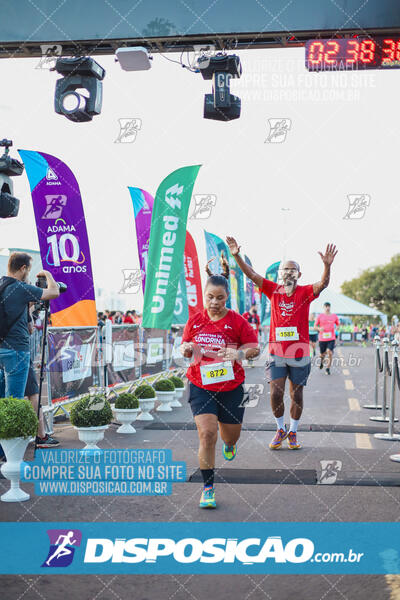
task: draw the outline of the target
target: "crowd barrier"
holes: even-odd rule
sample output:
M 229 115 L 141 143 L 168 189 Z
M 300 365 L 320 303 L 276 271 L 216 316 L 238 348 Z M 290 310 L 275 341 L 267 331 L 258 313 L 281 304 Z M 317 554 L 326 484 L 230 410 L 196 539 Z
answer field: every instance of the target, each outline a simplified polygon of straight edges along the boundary
M 400 440 L 400 434 L 394 432 L 394 423 L 398 421 L 395 415 L 396 389 L 400 390 L 400 377 L 398 359 L 398 349 L 399 343 L 396 339 L 390 343 L 389 339 L 386 337 L 381 341 L 377 335 L 374 340 L 375 346 L 375 373 L 374 396 L 374 404 L 370 405 L 364 405 L 364 408 L 376 410 L 382 410 L 380 415 L 370 417 L 370 421 L 384 422 L 388 423 L 388 431 L 384 433 L 377 433 L 373 435 L 377 439 L 389 441 L 396 441 Z M 400 454 L 390 455 L 390 459 L 396 462 L 400 462 Z M 379 398 L 380 390 L 382 393 L 382 403 L 379 405 Z M 390 351 L 390 345 L 392 349 L 391 361 L 389 357 Z M 388 399 L 388 386 L 390 380 L 390 391 Z M 381 373 L 382 375 L 382 385 L 380 386 Z M 383 345 L 383 357 L 381 354 L 381 349 Z
M 185 361 L 178 350 L 182 339 L 184 325 L 173 326 L 170 331 L 158 329 L 143 328 L 137 325 L 124 324 L 111 326 L 109 335 L 106 327 L 101 328 L 95 327 L 48 327 L 45 370 L 47 378 L 48 405 L 43 405 L 47 431 L 51 432 L 55 410 L 61 409 L 68 417 L 68 411 L 65 406 L 77 400 L 88 393 L 90 387 L 103 386 L 110 389 L 117 390 L 122 387 L 132 389 L 143 379 L 161 377 L 163 373 L 173 370 L 182 374 L 185 366 Z

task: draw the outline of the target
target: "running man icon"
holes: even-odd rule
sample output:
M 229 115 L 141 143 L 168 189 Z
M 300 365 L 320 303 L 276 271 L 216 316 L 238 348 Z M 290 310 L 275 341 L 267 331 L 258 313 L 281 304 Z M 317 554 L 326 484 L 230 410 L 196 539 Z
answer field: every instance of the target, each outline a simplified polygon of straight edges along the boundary
M 81 530 L 48 530 L 47 532 L 50 539 L 50 546 L 47 558 L 41 567 L 65 567 L 71 564 L 74 556 L 75 547 L 80 546 L 82 535 Z

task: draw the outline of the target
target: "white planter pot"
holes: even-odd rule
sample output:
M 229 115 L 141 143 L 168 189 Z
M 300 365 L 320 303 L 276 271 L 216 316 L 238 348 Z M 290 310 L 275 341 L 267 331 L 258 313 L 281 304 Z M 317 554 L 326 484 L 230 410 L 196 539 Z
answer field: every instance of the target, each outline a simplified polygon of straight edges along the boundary
M 6 456 L 7 462 L 2 465 L 1 471 L 4 476 L 11 481 L 10 489 L 4 494 L 0 498 L 2 502 L 17 502 L 29 500 L 30 496 L 19 487 L 20 471 L 20 466 L 27 446 L 32 438 L 16 437 L 18 438 L 6 439 L 1 439 L 0 442 Z
M 161 403 L 160 404 L 157 409 L 158 412 L 172 412 L 171 403 L 174 400 L 175 392 L 176 391 L 156 391 L 157 400 Z
M 147 399 L 139 399 L 139 401 L 140 413 L 136 420 L 143 421 L 150 421 L 154 420 L 154 418 L 150 413 L 150 411 L 154 409 L 155 402 L 155 398 L 151 398 Z
M 185 388 L 175 388 L 174 397 L 174 399 L 170 404 L 171 407 L 174 408 L 182 407 L 182 405 L 179 399 L 182 398 L 183 394 Z
M 82 450 L 96 450 L 100 449 L 97 445 L 98 442 L 104 439 L 104 435 L 105 431 L 108 427 L 108 424 L 103 426 L 85 427 L 74 427 L 78 432 L 78 436 L 80 441 L 84 442 L 86 445 Z
M 134 409 L 123 409 L 112 407 L 117 421 L 121 422 L 121 426 L 117 429 L 117 433 L 128 434 L 136 433 L 135 428 L 130 424 L 135 421 L 139 412 L 140 408 Z

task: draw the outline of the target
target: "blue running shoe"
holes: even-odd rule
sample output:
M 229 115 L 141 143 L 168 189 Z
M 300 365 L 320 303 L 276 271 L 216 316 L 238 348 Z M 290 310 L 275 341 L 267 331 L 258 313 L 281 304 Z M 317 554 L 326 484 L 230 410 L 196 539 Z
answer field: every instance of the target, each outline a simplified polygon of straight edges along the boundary
M 205 488 L 204 488 L 202 493 L 199 506 L 201 507 L 199 508 L 209 508 L 211 509 L 216 508 L 215 492 L 213 487 L 207 487 Z
M 236 444 L 230 446 L 224 443 L 223 442 L 222 449 L 222 454 L 226 461 L 232 461 L 235 457 L 237 453 L 237 448 Z

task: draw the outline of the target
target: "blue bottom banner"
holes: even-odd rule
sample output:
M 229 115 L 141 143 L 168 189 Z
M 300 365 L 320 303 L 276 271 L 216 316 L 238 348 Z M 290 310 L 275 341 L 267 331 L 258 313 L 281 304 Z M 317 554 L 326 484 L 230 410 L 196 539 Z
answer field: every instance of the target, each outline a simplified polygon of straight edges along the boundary
M 227 574 L 231 573 L 258 574 L 400 574 L 400 523 L 334 523 L 198 522 L 194 523 L 148 522 L 106 522 L 98 523 L 68 522 L 58 523 L 2 522 L 0 526 L 0 574 L 156 574 Z

